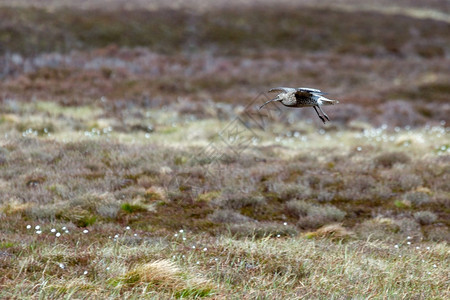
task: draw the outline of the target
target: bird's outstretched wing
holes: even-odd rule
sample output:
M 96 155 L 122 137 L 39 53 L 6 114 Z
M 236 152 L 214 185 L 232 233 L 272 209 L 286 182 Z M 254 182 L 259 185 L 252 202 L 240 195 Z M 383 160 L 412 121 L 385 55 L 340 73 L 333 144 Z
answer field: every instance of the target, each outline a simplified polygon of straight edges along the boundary
M 295 88 L 281 87 L 275 87 L 277 88 L 273 88 L 268 91 L 269 92 L 283 92 L 285 93 L 297 91 L 296 90 Z
M 295 93 L 295 95 L 301 99 L 303 99 L 310 98 L 312 95 L 312 93 L 308 91 L 303 91 L 297 90 Z
M 295 90 L 298 92 L 304 92 L 312 94 L 312 93 L 317 94 L 323 95 L 328 93 L 326 93 L 321 91 L 321 90 L 310 88 L 302 87 L 300 87 Z

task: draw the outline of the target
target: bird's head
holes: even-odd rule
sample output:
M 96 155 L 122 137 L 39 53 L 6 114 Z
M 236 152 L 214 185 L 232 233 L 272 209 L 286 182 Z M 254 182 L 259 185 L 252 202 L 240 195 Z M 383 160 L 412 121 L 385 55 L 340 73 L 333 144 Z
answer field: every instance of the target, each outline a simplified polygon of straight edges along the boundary
M 283 100 L 282 94 L 277 95 L 275 98 L 274 98 L 266 102 L 258 108 L 260 109 L 262 108 L 266 105 L 272 102 L 281 101 Z

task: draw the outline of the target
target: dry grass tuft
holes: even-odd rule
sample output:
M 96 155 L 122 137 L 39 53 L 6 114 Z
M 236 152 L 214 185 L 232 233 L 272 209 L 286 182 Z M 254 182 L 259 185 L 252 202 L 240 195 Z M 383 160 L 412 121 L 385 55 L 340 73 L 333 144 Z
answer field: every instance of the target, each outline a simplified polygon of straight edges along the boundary
M 335 240 L 339 240 L 346 239 L 350 238 L 353 234 L 354 233 L 350 231 L 343 227 L 342 225 L 338 224 L 329 224 L 331 225 L 326 225 L 322 227 L 315 231 L 306 233 L 304 235 L 308 238 L 329 238 Z
M 166 259 L 163 259 L 137 266 L 132 270 L 115 279 L 111 280 L 111 283 L 118 288 L 128 288 L 136 286 L 141 286 L 149 288 L 153 290 L 164 291 L 177 297 L 202 297 L 210 295 L 212 293 L 213 287 L 209 281 L 203 278 L 186 274 L 174 263 Z

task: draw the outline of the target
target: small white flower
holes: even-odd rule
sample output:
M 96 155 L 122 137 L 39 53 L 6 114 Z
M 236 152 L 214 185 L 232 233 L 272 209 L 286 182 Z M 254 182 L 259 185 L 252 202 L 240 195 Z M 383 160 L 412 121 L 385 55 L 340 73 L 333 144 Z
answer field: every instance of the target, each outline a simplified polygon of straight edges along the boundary
M 41 230 L 37 230 L 36 233 L 37 234 L 39 235 L 43 232 Z
M 64 231 L 68 229 L 64 226 L 63 228 L 62 226 L 62 230 L 64 230 Z
M 184 241 L 186 241 L 186 238 L 184 237 L 181 239 Z
M 178 237 L 178 234 L 174 234 L 174 237 Z
M 36 230 L 39 230 L 40 228 L 39 224 L 38 226 L 37 224 L 35 227 Z
M 56 237 L 60 237 L 61 235 L 62 234 L 58 232 L 57 234 L 56 232 Z
M 83 233 L 86 234 L 89 232 L 86 228 L 84 231 L 83 229 Z
M 402 256 L 403 255 L 399 255 L 400 259 Z
M 427 250 L 431 250 L 430 249 L 429 245 L 428 247 L 426 247 Z
M 52 233 L 56 232 L 56 230 L 57 229 L 53 228 L 51 230 Z
M 31 229 L 31 225 L 27 225 L 26 227 L 27 229 Z
M 66 268 L 65 267 L 63 263 L 59 263 L 59 267 L 62 269 Z
M 218 261 L 218 258 L 213 259 L 216 261 Z
M 70 230 L 65 230 L 65 234 L 66 232 L 68 235 L 69 231 Z
M 430 273 L 432 272 L 427 272 L 428 275 L 432 274 Z
M 416 246 L 416 249 L 419 250 L 421 248 L 418 246 Z
M 200 263 L 201 262 L 197 261 L 196 264 L 199 265 Z
M 203 251 L 207 251 L 207 250 L 206 246 L 204 249 L 203 247 Z
M 83 274 L 86 275 L 88 274 L 88 271 L 84 271 Z
M 413 238 L 411 236 L 407 236 L 408 241 L 409 240 Z
M 288 225 L 287 222 L 284 222 L 283 225 L 286 226 Z
M 119 234 L 116 234 L 114 237 L 116 240 L 119 236 Z
M 197 248 L 194 246 L 196 245 L 192 246 L 192 250 L 193 249 Z
M 357 147 L 357 151 L 361 151 L 362 149 L 362 147 Z
M 178 231 L 181 233 L 183 233 L 185 231 L 182 229 Z
M 280 238 L 282 236 L 279 234 L 277 234 L 277 238 Z
M 433 264 L 433 268 L 437 268 L 437 265 L 435 264 Z
M 407 244 L 410 245 L 411 245 L 411 242 L 408 241 Z
M 109 271 L 110 269 L 110 267 L 107 267 L 106 270 Z
M 130 230 L 131 229 L 129 225 L 128 227 L 127 225 L 126 230 Z
M 394 246 L 397 250 L 399 247 L 399 245 L 397 244 Z
M 139 235 L 136 233 L 135 232 L 134 237 L 137 237 Z

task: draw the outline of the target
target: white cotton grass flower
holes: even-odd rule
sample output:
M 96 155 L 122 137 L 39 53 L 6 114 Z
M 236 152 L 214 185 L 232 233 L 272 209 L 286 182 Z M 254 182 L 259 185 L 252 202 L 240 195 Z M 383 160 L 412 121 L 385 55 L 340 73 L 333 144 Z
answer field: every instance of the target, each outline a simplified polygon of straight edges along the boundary
M 62 236 L 61 235 L 60 231 L 59 233 L 58 231 L 55 236 L 58 237 Z
M 197 247 L 194 245 L 193 244 L 192 249 L 195 249 Z
M 130 226 L 128 226 L 124 229 L 129 230 L 131 229 Z
M 110 269 L 110 267 L 106 267 L 106 270 L 109 271 Z
M 410 245 L 411 245 L 411 242 L 408 241 L 407 244 Z
M 69 231 L 70 230 L 65 230 L 65 234 L 66 232 L 68 235 Z
M 67 230 L 67 228 L 65 225 L 63 228 L 62 226 L 62 230 L 65 230 L 63 231 Z
M 176 233 L 175 232 L 174 237 L 178 237 L 178 234 Z
M 399 245 L 397 244 L 394 246 L 397 250 L 399 247 Z
M 41 230 L 37 230 L 36 233 L 37 234 L 39 235 L 43 232 Z
M 116 240 L 119 236 L 119 234 L 116 234 L 114 237 Z
M 182 229 L 178 231 L 181 233 L 183 233 L 185 231 Z
M 83 275 L 87 275 L 88 273 L 87 269 L 86 271 L 83 272 Z
M 286 222 L 284 222 L 283 225 L 286 226 L 289 224 Z
M 84 231 L 83 229 L 83 233 L 86 234 L 89 232 L 86 228 Z
M 63 263 L 59 263 L 59 267 L 62 269 L 65 269 L 65 265 Z
M 26 227 L 27 229 L 31 229 L 31 225 L 27 225 Z
M 202 251 L 205 251 L 206 253 L 207 249 L 206 247 L 202 249 L 204 250 Z
M 53 228 L 50 230 L 52 233 L 56 232 L 56 230 L 57 229 Z
M 38 226 L 37 224 L 35 227 L 36 230 L 39 230 L 40 228 L 39 224 Z
M 139 235 L 136 233 L 135 232 L 134 237 L 137 237 Z

